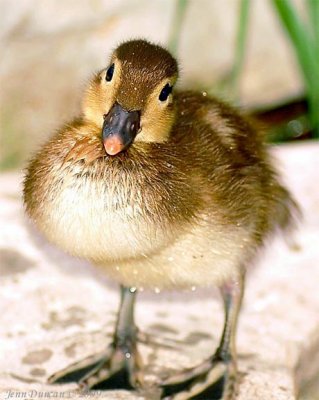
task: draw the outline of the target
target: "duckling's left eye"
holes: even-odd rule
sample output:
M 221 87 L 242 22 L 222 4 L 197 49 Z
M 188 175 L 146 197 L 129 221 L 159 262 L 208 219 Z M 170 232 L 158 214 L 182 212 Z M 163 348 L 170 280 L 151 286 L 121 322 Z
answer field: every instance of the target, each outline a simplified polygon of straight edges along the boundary
M 112 80 L 114 72 L 114 63 L 107 69 L 106 76 L 106 81 L 110 82 Z
M 161 91 L 160 95 L 159 96 L 159 100 L 162 101 L 166 101 L 168 97 L 172 91 L 173 87 L 167 83 L 163 88 Z

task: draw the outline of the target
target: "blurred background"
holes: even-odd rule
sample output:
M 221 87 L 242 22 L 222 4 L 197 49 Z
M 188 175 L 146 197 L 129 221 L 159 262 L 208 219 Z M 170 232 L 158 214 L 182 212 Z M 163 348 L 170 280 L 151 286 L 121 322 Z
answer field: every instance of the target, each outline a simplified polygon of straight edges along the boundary
M 193 88 L 217 95 L 234 104 L 253 116 L 267 132 L 267 139 L 273 143 L 319 138 L 319 0 L 94 0 L 18 0 L 0 0 L 0 42 L 1 52 L 0 75 L 0 171 L 21 170 L 33 151 L 66 121 L 79 114 L 81 94 L 92 73 L 106 66 L 111 52 L 120 42 L 133 38 L 144 38 L 167 46 L 178 59 L 181 67 L 180 88 Z M 319 388 L 317 383 L 303 389 L 303 399 L 313 400 L 318 398 Z
M 106 0 L 65 0 L 20 0 L 16 3 L 9 0 L 0 0 L 0 18 L 1 22 L 0 39 L 1 52 L 0 79 L 1 86 L 0 153 L 0 170 L 20 169 L 32 151 L 63 123 L 79 113 L 81 93 L 88 79 L 95 70 L 105 67 L 110 53 L 121 41 L 141 36 L 167 46 L 177 57 L 181 66 L 180 87 L 192 87 L 218 95 L 256 116 L 267 129 L 269 141 L 282 141 L 318 137 L 319 103 L 319 0 Z

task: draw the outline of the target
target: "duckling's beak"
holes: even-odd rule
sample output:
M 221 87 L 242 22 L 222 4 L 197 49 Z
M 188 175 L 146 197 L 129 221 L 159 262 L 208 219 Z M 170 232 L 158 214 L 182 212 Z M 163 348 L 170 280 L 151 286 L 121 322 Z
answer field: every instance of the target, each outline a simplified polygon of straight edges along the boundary
M 103 142 L 106 153 L 110 155 L 115 155 L 128 148 L 134 140 L 140 128 L 140 111 L 127 111 L 116 102 L 108 113 L 104 117 L 104 121 L 102 131 Z

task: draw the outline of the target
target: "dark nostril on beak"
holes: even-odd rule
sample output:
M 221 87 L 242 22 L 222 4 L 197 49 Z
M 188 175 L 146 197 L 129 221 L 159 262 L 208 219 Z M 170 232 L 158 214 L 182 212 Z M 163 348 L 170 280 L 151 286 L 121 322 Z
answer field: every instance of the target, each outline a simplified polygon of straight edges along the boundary
M 128 133 L 135 134 L 139 131 L 140 127 L 140 123 L 139 122 L 140 118 L 139 114 L 133 114 L 132 113 L 131 118 L 128 119 L 126 126 L 126 130 Z

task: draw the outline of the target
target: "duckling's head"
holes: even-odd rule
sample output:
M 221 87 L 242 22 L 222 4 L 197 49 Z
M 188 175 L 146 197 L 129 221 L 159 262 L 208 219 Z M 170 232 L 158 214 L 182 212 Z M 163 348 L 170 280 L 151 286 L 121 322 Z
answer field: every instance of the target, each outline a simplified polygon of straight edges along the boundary
M 178 68 L 176 60 L 163 48 L 143 40 L 132 40 L 122 44 L 115 50 L 110 59 L 108 66 L 95 76 L 88 88 L 84 97 L 83 108 L 84 117 L 101 128 L 101 134 L 106 152 L 110 155 L 115 155 L 126 149 L 134 142 L 164 142 L 168 139 L 175 115 L 172 91 L 178 75 Z

